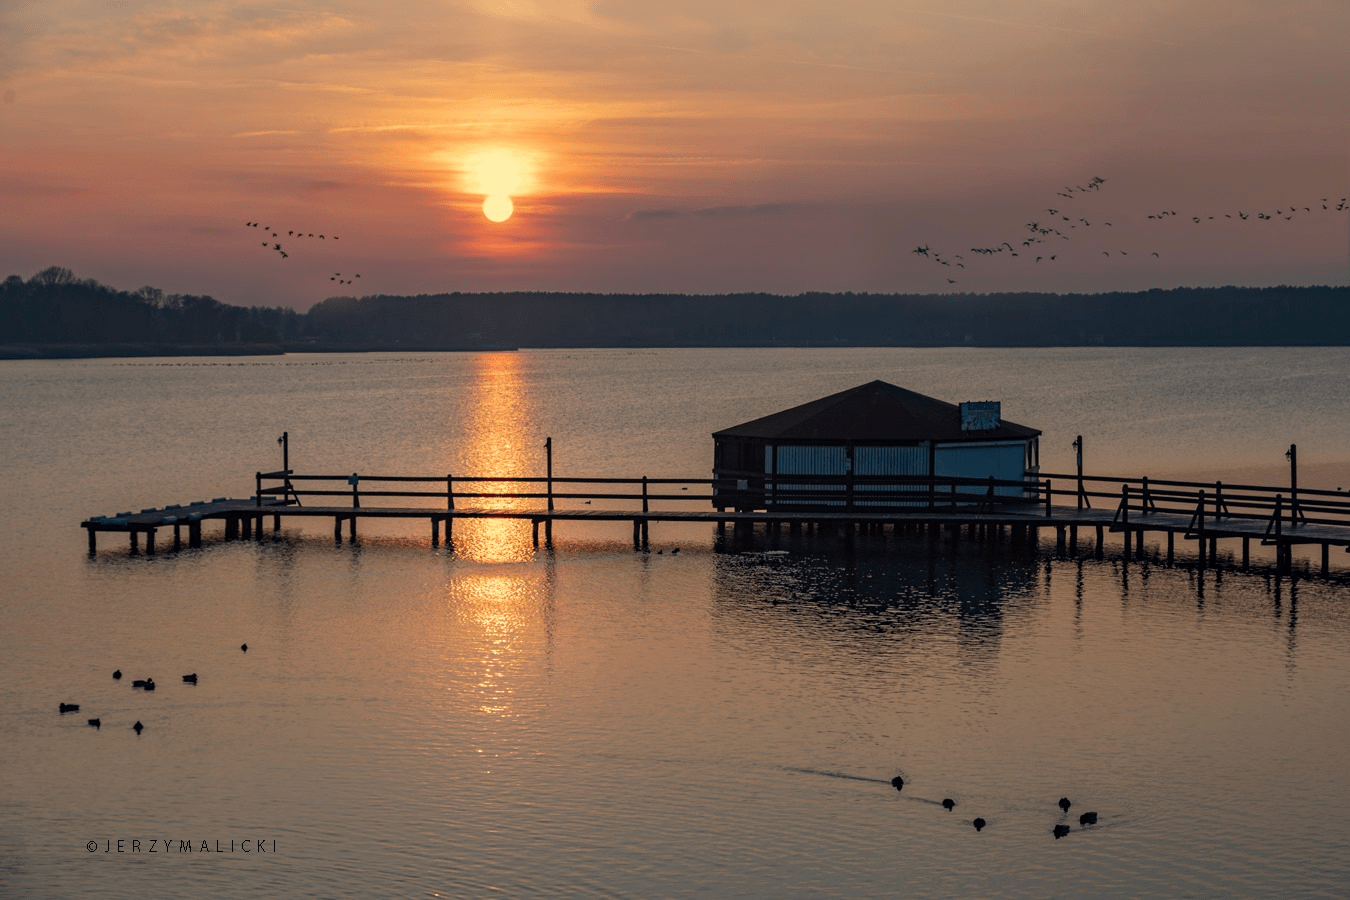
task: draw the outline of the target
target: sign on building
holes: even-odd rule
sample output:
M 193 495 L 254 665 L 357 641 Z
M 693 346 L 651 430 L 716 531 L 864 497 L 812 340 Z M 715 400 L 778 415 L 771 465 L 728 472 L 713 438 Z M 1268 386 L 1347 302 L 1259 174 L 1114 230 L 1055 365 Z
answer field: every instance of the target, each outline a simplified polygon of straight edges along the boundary
M 961 426 L 961 431 L 976 431 L 991 430 L 998 427 L 1001 413 L 1001 403 L 997 401 L 983 401 L 981 402 L 964 402 L 960 404 Z

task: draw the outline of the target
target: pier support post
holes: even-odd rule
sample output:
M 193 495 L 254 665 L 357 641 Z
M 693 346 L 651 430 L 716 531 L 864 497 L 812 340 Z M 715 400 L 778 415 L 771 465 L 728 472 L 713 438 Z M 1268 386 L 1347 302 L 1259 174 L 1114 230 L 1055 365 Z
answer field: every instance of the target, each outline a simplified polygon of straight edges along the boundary
M 130 551 L 134 554 L 139 552 L 139 535 L 137 531 L 133 530 L 129 532 L 130 542 Z
M 280 514 L 273 514 L 273 532 L 274 534 L 278 533 L 281 529 L 281 518 Z
M 431 529 L 431 545 L 433 549 L 439 548 L 440 542 L 440 524 L 438 518 L 431 517 L 430 521 Z
M 188 525 L 189 543 L 189 548 L 200 548 L 202 544 L 201 531 L 201 520 L 190 521 Z
M 1078 551 L 1078 529 L 1076 524 L 1074 524 L 1069 526 L 1069 537 L 1070 551 L 1076 555 Z
M 1061 525 L 1056 525 L 1056 547 L 1058 552 L 1063 553 L 1066 547 L 1066 539 L 1065 526 Z
M 152 528 L 146 531 L 146 553 L 152 556 L 155 552 L 155 539 L 156 529 Z
M 340 545 L 342 542 L 342 533 L 341 529 L 342 523 L 342 516 L 334 516 L 334 539 L 336 544 Z
M 87 528 L 88 544 L 88 552 L 90 556 L 96 555 L 96 532 L 94 528 Z
M 173 527 L 174 531 L 173 546 L 174 551 L 179 551 L 181 548 L 181 524 L 175 520 Z
M 348 518 L 349 526 L 349 539 L 351 542 L 355 542 L 357 535 L 357 517 L 353 515 Z
M 1323 542 L 1321 546 L 1321 574 L 1325 577 L 1329 575 L 1329 543 Z
M 633 546 L 635 551 L 639 551 L 642 549 L 641 542 L 640 520 L 634 518 L 633 523 Z
M 539 529 L 540 521 L 537 517 L 532 520 L 532 545 L 536 550 L 539 546 Z
M 252 530 L 253 516 L 239 516 L 239 520 L 242 534 L 241 536 L 243 540 L 250 540 L 252 537 Z
M 254 530 L 254 534 L 255 540 L 260 542 L 263 540 L 264 532 L 264 524 L 265 518 L 262 514 L 255 517 Z
M 1095 526 L 1096 536 L 1095 550 L 1094 553 L 1097 559 L 1101 559 L 1104 555 L 1104 549 L 1103 545 L 1104 537 L 1104 526 L 1099 524 Z
M 1141 526 L 1136 533 L 1136 555 L 1142 559 L 1144 555 L 1144 530 Z

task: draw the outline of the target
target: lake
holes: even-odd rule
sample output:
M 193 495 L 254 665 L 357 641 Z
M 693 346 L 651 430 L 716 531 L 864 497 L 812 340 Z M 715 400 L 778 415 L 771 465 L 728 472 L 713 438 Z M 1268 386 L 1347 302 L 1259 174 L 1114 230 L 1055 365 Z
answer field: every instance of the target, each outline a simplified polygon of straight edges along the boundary
M 208 541 L 201 550 L 130 556 L 125 539 L 105 534 L 91 559 L 79 521 L 91 515 L 252 493 L 254 471 L 281 468 L 277 436 L 289 431 L 292 467 L 306 473 L 542 475 L 548 436 L 558 476 L 709 477 L 714 431 L 878 378 L 950 401 L 1000 400 L 1006 418 L 1041 429 L 1042 469 L 1072 472 L 1074 436 L 1083 434 L 1088 473 L 1287 484 L 1286 449 L 1297 443 L 1302 487 L 1350 487 L 1350 349 L 1335 348 L 632 350 L 6 362 L 0 365 L 0 457 L 7 461 L 0 546 L 0 897 L 445 897 L 1342 896 L 1350 875 L 1345 749 L 1350 741 L 1350 556 L 1333 553 L 1333 577 L 1277 573 L 1259 553 L 1252 571 L 1197 568 L 1186 544 L 1176 565 L 1126 560 L 1109 540 L 1104 558 L 1058 553 L 1045 533 L 1038 548 L 880 536 L 718 540 L 712 525 L 653 524 L 650 553 L 634 553 L 628 523 L 557 523 L 552 548 L 533 548 L 528 522 L 459 523 L 454 548 L 431 549 L 425 522 L 363 523 L 360 541 L 334 545 L 330 523 L 291 524 L 259 543 Z M 158 690 L 133 690 L 129 680 L 151 676 Z

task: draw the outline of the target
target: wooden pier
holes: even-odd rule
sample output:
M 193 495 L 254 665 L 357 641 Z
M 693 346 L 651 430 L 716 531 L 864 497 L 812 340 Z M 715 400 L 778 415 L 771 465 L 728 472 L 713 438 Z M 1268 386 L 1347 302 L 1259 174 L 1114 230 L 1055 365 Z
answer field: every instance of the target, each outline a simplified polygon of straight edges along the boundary
M 762 485 L 769 508 L 754 509 L 719 507 L 737 494 L 735 479 L 494 477 L 299 474 L 285 470 L 255 474 L 254 494 L 245 500 L 228 498 L 85 519 L 90 554 L 96 553 L 98 533 L 128 533 L 132 552 L 156 553 L 156 532 L 173 528 L 173 549 L 201 546 L 203 522 L 222 521 L 225 540 L 262 539 L 267 518 L 277 532 L 286 518 L 332 519 L 335 541 L 356 539 L 359 520 L 420 519 L 428 524 L 432 547 L 452 542 L 455 521 L 469 519 L 530 520 L 535 544 L 551 542 L 554 523 L 573 521 L 631 522 L 634 549 L 646 549 L 651 525 L 662 522 L 711 522 L 719 528 L 788 528 L 795 533 L 827 528 L 953 535 L 999 533 L 1009 527 L 1014 537 L 1036 535 L 1041 528 L 1055 528 L 1057 546 L 1077 553 L 1081 533 L 1093 535 L 1093 554 L 1101 556 L 1106 533 L 1122 535 L 1124 559 L 1143 555 L 1146 532 L 1165 540 L 1167 562 L 1175 560 L 1178 539 L 1195 544 L 1194 554 L 1202 566 L 1216 562 L 1219 541 L 1240 541 L 1242 566 L 1250 564 L 1252 542 L 1274 548 L 1277 568 L 1288 570 L 1295 545 L 1320 546 L 1322 574 L 1330 574 L 1332 547 L 1350 551 L 1350 494 L 1282 487 L 1049 474 L 1021 482 L 918 476 L 809 476 L 810 485 L 802 485 L 805 476 L 778 476 L 783 483 Z M 1009 486 L 1018 488 L 1018 496 L 1007 496 Z

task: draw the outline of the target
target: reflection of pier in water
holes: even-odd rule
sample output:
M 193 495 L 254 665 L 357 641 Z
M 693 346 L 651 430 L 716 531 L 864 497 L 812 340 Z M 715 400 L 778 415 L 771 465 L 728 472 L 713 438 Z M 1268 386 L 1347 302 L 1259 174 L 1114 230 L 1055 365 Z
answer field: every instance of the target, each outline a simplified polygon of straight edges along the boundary
M 895 539 L 891 535 L 871 534 L 834 539 L 834 535 L 803 536 L 786 541 L 767 536 L 719 544 L 713 591 L 716 614 L 743 619 L 747 616 L 813 632 L 834 631 L 865 643 L 870 634 L 888 641 L 907 635 L 924 642 L 941 633 L 953 634 L 957 647 L 972 659 L 998 651 L 1006 616 L 1032 594 L 1040 572 L 1038 560 L 1009 542 L 945 542 L 937 549 L 922 541 Z

